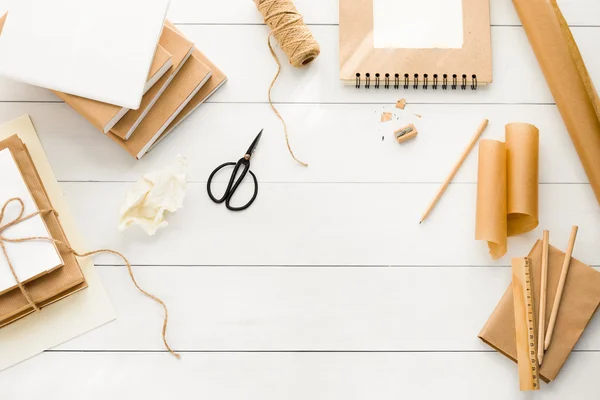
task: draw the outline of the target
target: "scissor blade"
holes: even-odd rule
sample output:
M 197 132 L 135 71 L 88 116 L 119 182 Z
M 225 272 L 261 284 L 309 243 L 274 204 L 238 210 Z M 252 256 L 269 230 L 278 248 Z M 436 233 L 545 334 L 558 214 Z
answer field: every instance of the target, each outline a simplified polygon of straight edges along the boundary
M 250 158 L 255 150 L 260 140 L 262 135 L 262 133 L 264 129 L 261 129 L 261 130 L 254 140 L 246 153 Z

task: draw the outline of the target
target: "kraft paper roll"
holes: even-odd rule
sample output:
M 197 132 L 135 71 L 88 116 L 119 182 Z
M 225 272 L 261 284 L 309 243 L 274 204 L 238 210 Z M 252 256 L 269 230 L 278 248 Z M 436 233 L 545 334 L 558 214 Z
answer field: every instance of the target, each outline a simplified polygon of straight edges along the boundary
M 512 123 L 505 126 L 507 161 L 507 190 L 508 236 L 515 236 L 535 229 L 538 224 L 538 183 L 539 131 L 534 125 L 523 123 Z
M 487 241 L 492 259 L 499 259 L 507 253 L 507 237 L 529 232 L 538 226 L 538 187 L 539 131 L 535 126 L 524 123 L 513 123 L 506 125 L 506 143 L 488 139 L 480 140 L 479 151 L 475 239 Z
M 488 242 L 488 246 L 493 259 L 497 259 L 503 256 L 507 250 L 507 189 L 506 146 L 504 142 L 488 139 L 482 139 L 479 144 L 479 157 L 477 191 L 476 218 L 476 230 L 475 234 L 476 240 L 483 240 Z
M 555 0 L 512 0 L 537 59 L 581 161 L 597 199 L 600 204 L 600 100 L 569 28 Z

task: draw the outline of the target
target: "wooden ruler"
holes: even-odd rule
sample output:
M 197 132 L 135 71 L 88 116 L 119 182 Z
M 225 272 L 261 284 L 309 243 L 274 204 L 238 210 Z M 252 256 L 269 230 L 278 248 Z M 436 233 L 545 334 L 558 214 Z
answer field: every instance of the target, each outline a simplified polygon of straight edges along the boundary
M 534 301 L 531 281 L 530 262 L 529 258 L 514 258 L 512 261 L 512 283 L 514 306 L 516 337 L 518 367 L 520 387 L 521 391 L 532 390 L 539 390 L 539 371 L 536 342 L 536 332 L 534 310 Z

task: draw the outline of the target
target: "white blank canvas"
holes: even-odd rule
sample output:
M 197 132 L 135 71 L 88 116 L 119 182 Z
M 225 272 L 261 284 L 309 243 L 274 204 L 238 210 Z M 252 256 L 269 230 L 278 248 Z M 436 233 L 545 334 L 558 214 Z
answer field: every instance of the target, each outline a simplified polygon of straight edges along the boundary
M 0 73 L 12 79 L 47 88 L 133 109 L 139 108 L 150 68 L 162 29 L 168 6 L 169 0 L 7 0 L 5 8 L 9 13 L 0 40 Z
M 434 48 L 463 48 L 463 19 L 462 0 L 373 0 L 373 36 L 375 48 L 421 48 L 425 49 Z
M 25 281 L 55 268 L 63 264 L 62 259 L 53 243 L 48 241 L 28 241 L 21 243 L 5 243 L 5 247 L 11 262 L 20 281 Z M 0 150 L 0 208 L 11 198 L 20 198 L 24 203 L 24 216 L 32 214 L 39 211 L 25 183 L 13 157 L 9 149 Z M 50 237 L 50 234 L 41 216 L 39 215 L 10 227 L 1 233 L 4 236 L 11 239 L 30 237 Z M 8 262 L 4 254 L 0 253 L 0 293 L 17 285 L 8 265 Z M 11 202 L 1 223 L 5 224 L 16 219 L 19 215 L 20 207 L 17 202 Z

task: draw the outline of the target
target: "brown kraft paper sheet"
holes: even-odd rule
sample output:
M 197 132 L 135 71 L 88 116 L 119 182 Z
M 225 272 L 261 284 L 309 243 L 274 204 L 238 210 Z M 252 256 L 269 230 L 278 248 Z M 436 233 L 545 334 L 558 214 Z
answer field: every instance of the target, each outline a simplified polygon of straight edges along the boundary
M 556 322 L 551 345 L 544 354 L 544 360 L 540 370 L 540 377 L 547 383 L 554 380 L 557 376 L 600 304 L 600 272 L 599 272 L 572 257 Z M 517 352 L 516 347 L 514 311 L 512 286 L 509 286 L 478 336 L 483 341 L 516 363 Z M 549 245 L 548 271 L 546 309 L 546 327 L 548 325 L 565 255 L 565 253 L 554 247 Z M 540 299 L 540 285 L 542 246 L 542 241 L 537 241 L 530 253 L 532 285 L 533 289 L 535 322 L 537 325 Z
M 24 285 L 32 298 L 40 307 L 44 307 L 69 295 L 87 287 L 77 259 L 73 254 L 58 246 L 59 251 L 65 265 Z M 40 210 L 53 208 L 27 149 L 16 134 L 0 142 L 0 150 L 8 148 L 11 152 L 28 187 L 36 204 Z M 28 303 L 20 289 L 16 288 L 5 293 L 0 296 L 0 327 L 4 326 L 31 313 L 33 309 Z M 52 213 L 47 213 L 42 216 L 52 237 L 65 243 L 68 241 L 57 217 Z
M 524 123 L 511 123 L 506 126 L 506 143 L 488 139 L 480 140 L 479 151 L 475 239 L 487 241 L 492 259 L 499 259 L 507 253 L 507 237 L 529 232 L 538 226 L 538 180 L 539 130 L 532 125 Z
M 600 202 L 600 100 L 572 34 L 555 0 L 512 0 L 548 85 L 571 138 L 598 202 Z

